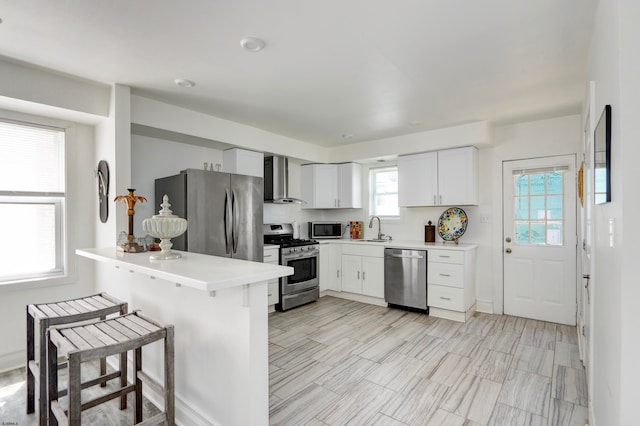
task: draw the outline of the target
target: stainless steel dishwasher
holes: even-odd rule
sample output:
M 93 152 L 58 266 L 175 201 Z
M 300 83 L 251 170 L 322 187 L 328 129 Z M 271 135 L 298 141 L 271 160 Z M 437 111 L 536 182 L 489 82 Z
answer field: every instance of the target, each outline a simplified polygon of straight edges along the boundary
M 384 292 L 386 302 L 392 307 L 408 308 L 413 310 L 417 310 L 428 313 L 427 296 L 427 250 L 416 250 L 392 248 L 385 248 L 384 261 L 384 282 L 385 288 Z

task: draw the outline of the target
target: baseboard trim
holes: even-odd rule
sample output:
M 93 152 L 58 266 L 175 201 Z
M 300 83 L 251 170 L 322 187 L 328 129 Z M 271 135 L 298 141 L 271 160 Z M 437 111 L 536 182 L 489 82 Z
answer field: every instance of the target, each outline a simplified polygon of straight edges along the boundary
M 20 350 L 8 353 L 0 355 L 0 372 L 4 372 L 16 369 L 22 367 L 26 366 L 26 354 L 24 350 Z
M 386 307 L 387 305 L 386 301 L 383 299 L 375 297 L 357 294 L 345 292 L 338 292 L 331 290 L 327 290 L 325 295 L 356 301 L 364 303 L 376 305 Z
M 429 307 L 429 315 L 435 317 L 460 322 L 466 322 L 472 317 L 476 310 L 476 305 L 474 304 L 468 311 L 464 312 L 460 312 L 444 309 L 433 307 Z
M 490 301 L 478 300 L 476 302 L 476 311 L 489 314 L 493 314 L 493 302 Z

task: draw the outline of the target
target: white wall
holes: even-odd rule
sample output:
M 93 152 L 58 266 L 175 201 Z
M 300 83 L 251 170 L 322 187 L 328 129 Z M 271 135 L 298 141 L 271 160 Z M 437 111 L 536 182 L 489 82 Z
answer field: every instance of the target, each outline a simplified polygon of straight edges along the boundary
M 640 348 L 638 333 L 640 322 L 636 309 L 640 295 L 637 277 L 637 259 L 635 247 L 640 231 L 635 224 L 640 203 L 637 190 L 640 174 L 637 163 L 640 153 L 638 118 L 640 114 L 640 103 L 638 99 L 640 67 L 637 51 L 640 38 L 640 5 L 636 2 L 621 0 L 601 0 L 596 11 L 596 20 L 590 48 L 589 78 L 595 82 L 596 115 L 609 103 L 612 107 L 612 203 L 594 206 L 593 211 L 592 263 L 593 313 L 591 322 L 593 326 L 593 355 L 591 371 L 593 375 L 591 424 L 598 425 L 622 424 L 637 424 L 637 380 L 640 375 L 640 367 L 637 361 Z M 609 245 L 610 225 L 613 229 L 613 246 Z

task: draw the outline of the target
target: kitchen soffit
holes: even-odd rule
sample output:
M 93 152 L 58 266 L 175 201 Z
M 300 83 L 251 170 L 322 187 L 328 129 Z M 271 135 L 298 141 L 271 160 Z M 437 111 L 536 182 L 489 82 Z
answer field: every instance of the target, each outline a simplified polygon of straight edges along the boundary
M 394 136 L 475 121 L 513 121 L 519 118 L 579 112 L 586 85 L 587 55 L 596 0 L 542 0 L 526 2 L 491 0 L 464 3 L 423 1 L 350 1 L 302 2 L 291 0 L 259 1 L 225 2 L 202 0 L 185 1 L 151 0 L 100 2 L 34 0 L 28 7 L 18 2 L 0 0 L 3 21 L 0 27 L 0 55 L 88 79 L 132 86 L 132 92 L 326 147 Z M 239 40 L 250 35 L 262 38 L 267 46 L 259 53 L 248 53 L 240 47 Z M 185 89 L 172 83 L 178 77 L 195 81 L 196 87 Z

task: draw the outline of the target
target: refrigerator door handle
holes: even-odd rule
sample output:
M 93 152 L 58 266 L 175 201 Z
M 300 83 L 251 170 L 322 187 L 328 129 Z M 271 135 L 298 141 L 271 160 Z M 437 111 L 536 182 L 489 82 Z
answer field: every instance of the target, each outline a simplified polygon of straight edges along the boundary
M 225 252 L 230 255 L 230 248 L 229 239 L 230 235 L 229 228 L 229 191 L 225 190 L 224 213 L 224 222 Z
M 232 247 L 233 253 L 237 253 L 237 245 L 239 238 L 239 232 L 238 228 L 239 224 L 239 219 L 237 215 L 236 196 L 235 191 L 232 191 L 231 201 L 232 221 Z

